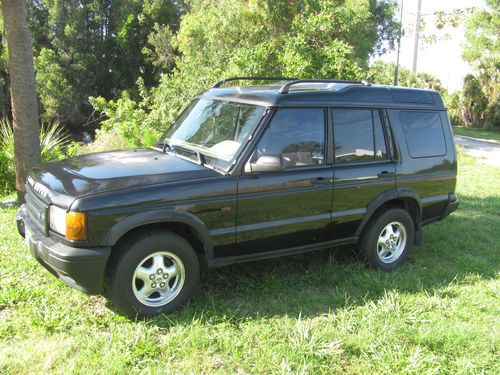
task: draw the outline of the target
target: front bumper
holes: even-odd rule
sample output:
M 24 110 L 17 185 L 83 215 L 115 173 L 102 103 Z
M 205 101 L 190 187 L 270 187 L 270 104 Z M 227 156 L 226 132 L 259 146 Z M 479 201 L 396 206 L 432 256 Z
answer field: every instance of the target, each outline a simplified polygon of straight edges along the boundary
M 28 247 L 31 253 L 47 270 L 66 284 L 85 293 L 93 294 L 97 294 L 101 293 L 104 280 L 106 263 L 111 251 L 111 247 L 103 247 L 81 248 L 72 247 L 62 243 L 49 236 L 44 236 L 35 226 L 26 214 L 25 206 L 22 204 L 16 216 L 16 220 L 18 231 L 25 239 Z

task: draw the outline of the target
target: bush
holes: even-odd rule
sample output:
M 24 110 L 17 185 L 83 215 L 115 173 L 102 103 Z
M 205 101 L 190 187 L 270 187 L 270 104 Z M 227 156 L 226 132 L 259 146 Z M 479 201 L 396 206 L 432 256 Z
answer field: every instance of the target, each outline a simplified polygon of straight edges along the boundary
M 0 194 L 4 195 L 15 190 L 15 168 L 14 157 L 13 134 L 9 121 L 4 119 L 0 119 Z
M 430 89 L 438 91 L 442 95 L 446 95 L 446 91 L 439 79 L 432 75 L 424 72 L 415 74 L 409 70 L 399 65 L 398 82 L 398 86 Z M 367 73 L 367 79 L 372 82 L 380 84 L 392 85 L 394 80 L 395 64 L 393 63 L 387 63 L 377 59 L 370 67 Z
M 42 125 L 40 132 L 40 140 L 42 161 L 58 160 L 75 155 L 77 151 L 78 145 L 76 142 L 70 142 L 70 136 L 60 123 L 56 122 L 46 125 Z M 0 194 L 4 195 L 15 190 L 15 166 L 13 129 L 8 119 L 0 119 Z
M 446 105 L 451 123 L 455 126 L 463 126 L 464 124 L 461 111 L 462 111 L 460 100 L 460 92 L 454 92 L 454 93 L 447 95 L 443 97 Z
M 140 103 L 131 100 L 126 92 L 116 101 L 106 101 L 103 97 L 94 98 L 90 98 L 90 102 L 94 106 L 95 110 L 101 113 L 107 119 L 101 122 L 101 128 L 96 131 L 95 142 L 84 147 L 82 151 L 87 151 L 91 152 L 138 147 L 148 147 L 153 145 L 158 139 L 161 133 L 160 126 L 151 119 L 150 112 L 147 108 L 147 94 L 142 84 L 140 82 L 141 92 L 143 99 Z

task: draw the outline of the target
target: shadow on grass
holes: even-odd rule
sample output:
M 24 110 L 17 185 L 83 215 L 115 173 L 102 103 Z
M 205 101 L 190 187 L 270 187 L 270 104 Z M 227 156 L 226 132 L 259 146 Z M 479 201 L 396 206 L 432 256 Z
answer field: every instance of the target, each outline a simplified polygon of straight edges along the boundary
M 275 316 L 317 316 L 349 306 L 361 305 L 380 299 L 386 292 L 395 290 L 401 293 L 414 293 L 425 292 L 431 294 L 454 283 L 468 283 L 478 279 L 486 279 L 496 277 L 500 262 L 498 234 L 500 219 L 498 212 L 500 201 L 497 197 L 479 198 L 462 197 L 461 209 L 444 220 L 425 227 L 423 244 L 411 253 L 405 265 L 390 273 L 379 271 L 366 266 L 354 247 L 342 247 L 294 256 L 235 265 L 208 271 L 201 281 L 199 290 L 187 306 L 174 314 L 156 317 L 150 320 L 152 324 L 162 327 L 188 323 L 197 318 L 214 323 L 229 319 L 237 321 L 249 318 L 269 318 Z

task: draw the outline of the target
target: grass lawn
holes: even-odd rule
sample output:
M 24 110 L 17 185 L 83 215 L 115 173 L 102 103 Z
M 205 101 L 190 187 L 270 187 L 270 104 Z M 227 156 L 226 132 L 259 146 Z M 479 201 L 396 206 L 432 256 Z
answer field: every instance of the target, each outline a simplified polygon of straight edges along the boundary
M 262 261 L 211 271 L 204 277 L 198 293 L 182 311 L 143 322 L 132 322 L 114 312 L 102 297 L 90 297 L 64 286 L 33 260 L 15 230 L 13 209 L 0 210 L 0 373 L 163 373 L 388 373 L 500 373 L 499 349 L 500 345 L 500 169 L 477 163 L 470 157 L 461 152 L 458 193 L 462 201 L 459 210 L 444 221 L 425 227 L 423 245 L 416 249 L 404 266 L 392 273 L 384 273 L 366 267 L 349 247 L 268 261 Z
M 490 140 L 494 140 L 500 142 L 500 131 L 496 130 L 486 130 L 466 128 L 462 126 L 453 126 L 453 130 L 454 134 L 459 135 L 468 136 L 483 139 Z

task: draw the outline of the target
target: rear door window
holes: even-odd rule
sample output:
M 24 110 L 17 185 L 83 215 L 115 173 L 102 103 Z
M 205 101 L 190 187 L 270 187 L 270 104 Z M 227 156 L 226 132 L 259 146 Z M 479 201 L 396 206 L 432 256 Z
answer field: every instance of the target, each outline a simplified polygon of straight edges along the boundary
M 333 109 L 334 143 L 335 159 L 335 163 L 341 163 L 368 162 L 382 160 L 386 160 L 388 157 L 384 133 L 379 111 L 367 109 Z
M 410 156 L 413 158 L 440 156 L 446 155 L 446 145 L 444 135 L 443 127 L 439 113 L 435 112 L 409 111 L 401 111 L 400 118 L 405 136 Z

